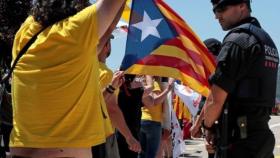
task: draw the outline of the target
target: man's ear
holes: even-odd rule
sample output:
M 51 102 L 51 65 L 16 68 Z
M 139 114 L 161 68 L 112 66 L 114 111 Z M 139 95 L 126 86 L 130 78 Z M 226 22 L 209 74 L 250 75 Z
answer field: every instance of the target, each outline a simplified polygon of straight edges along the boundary
M 243 12 L 248 9 L 246 3 L 241 3 L 239 6 L 240 8 Z

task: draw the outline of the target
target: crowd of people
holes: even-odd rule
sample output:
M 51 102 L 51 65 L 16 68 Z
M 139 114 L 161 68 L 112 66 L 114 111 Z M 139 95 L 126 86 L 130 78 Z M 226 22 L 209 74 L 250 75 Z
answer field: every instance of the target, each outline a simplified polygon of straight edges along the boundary
M 222 29 L 229 32 L 222 42 L 213 38 L 204 41 L 205 45 L 216 60 L 217 66 L 215 73 L 210 77 L 211 90 L 210 95 L 201 100 L 198 115 L 191 115 L 187 108 L 179 97 L 174 94 L 173 90 L 175 79 L 159 76 L 125 74 L 124 70 L 113 72 L 106 64 L 106 60 L 111 54 L 111 42 L 114 38 L 111 33 L 119 20 L 125 4 L 126 0 L 98 0 L 94 5 L 86 0 L 38 0 L 34 1 L 10 0 L 0 0 L 0 40 L 1 76 L 12 74 L 8 80 L 1 80 L 0 92 L 1 96 L 1 157 L 42 157 L 46 158 L 63 157 L 88 158 L 151 158 L 172 157 L 172 140 L 170 121 L 170 112 L 168 106 L 175 110 L 184 132 L 184 138 L 202 137 L 202 131 L 206 137 L 206 146 L 210 158 L 215 155 L 237 158 L 269 158 L 273 157 L 275 138 L 268 126 L 269 117 L 275 104 L 277 75 L 279 60 L 277 49 L 269 35 L 262 29 L 257 19 L 251 16 L 251 6 L 249 0 L 212 0 L 214 14 L 219 21 Z M 172 105 L 168 103 L 172 97 Z

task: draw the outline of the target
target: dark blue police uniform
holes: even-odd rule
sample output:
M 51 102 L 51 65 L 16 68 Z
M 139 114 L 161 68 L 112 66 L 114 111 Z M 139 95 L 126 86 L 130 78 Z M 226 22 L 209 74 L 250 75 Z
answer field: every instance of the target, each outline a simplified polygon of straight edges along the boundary
M 269 128 L 268 123 L 270 119 L 271 109 L 275 104 L 276 86 L 278 65 L 279 61 L 278 52 L 275 45 L 268 34 L 262 29 L 257 19 L 251 17 L 246 19 L 245 19 L 238 24 L 228 33 L 224 39 L 221 51 L 218 57 L 218 63 L 216 71 L 210 80 L 211 84 L 214 84 L 220 87 L 228 93 L 226 104 L 228 104 L 228 157 L 241 158 L 269 158 L 273 157 L 273 151 L 275 143 L 275 139 L 273 134 Z

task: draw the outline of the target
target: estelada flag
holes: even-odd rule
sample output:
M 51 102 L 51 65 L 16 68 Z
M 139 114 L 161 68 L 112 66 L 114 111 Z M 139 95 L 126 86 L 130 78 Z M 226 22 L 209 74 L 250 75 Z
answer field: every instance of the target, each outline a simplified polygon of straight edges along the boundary
M 125 72 L 129 74 L 142 74 L 175 78 L 181 80 L 183 83 L 204 96 L 208 96 L 209 90 L 208 77 L 215 71 L 215 61 L 208 51 L 204 44 L 180 16 L 161 0 L 133 0 L 131 10 L 131 14 L 129 24 L 125 55 L 120 68 L 127 71 Z
M 130 18 L 131 9 L 130 8 L 131 0 L 127 0 L 125 6 L 123 13 L 121 17 L 121 19 L 125 21 L 126 22 L 128 22 Z

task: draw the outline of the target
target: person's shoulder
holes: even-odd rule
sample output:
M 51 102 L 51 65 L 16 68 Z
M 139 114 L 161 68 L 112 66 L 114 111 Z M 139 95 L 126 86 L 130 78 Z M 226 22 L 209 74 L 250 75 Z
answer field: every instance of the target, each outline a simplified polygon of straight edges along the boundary
M 88 6 L 80 11 L 76 14 L 73 16 L 69 18 L 72 19 L 78 19 L 76 18 L 81 19 L 87 19 L 94 15 L 96 15 L 96 5 L 94 4 L 90 4 L 92 5 Z
M 18 42 L 24 38 L 30 38 L 38 32 L 42 26 L 37 22 L 33 16 L 28 16 L 26 20 L 22 23 L 15 36 L 14 42 Z
M 22 24 L 19 30 L 17 31 L 21 31 L 22 28 L 28 27 L 29 29 L 30 25 L 40 25 L 40 24 L 36 22 L 33 16 L 28 16 L 24 22 Z
M 88 6 L 79 12 L 77 13 L 80 14 L 92 12 L 96 12 L 96 5 L 94 4 L 92 4 Z
M 241 47 L 242 48 L 247 49 L 247 48 L 252 46 L 253 45 L 258 43 L 258 41 L 256 37 L 252 34 L 248 33 L 250 32 L 242 31 L 232 31 L 228 33 L 224 39 L 224 44 L 227 43 L 232 43 L 236 45 Z

